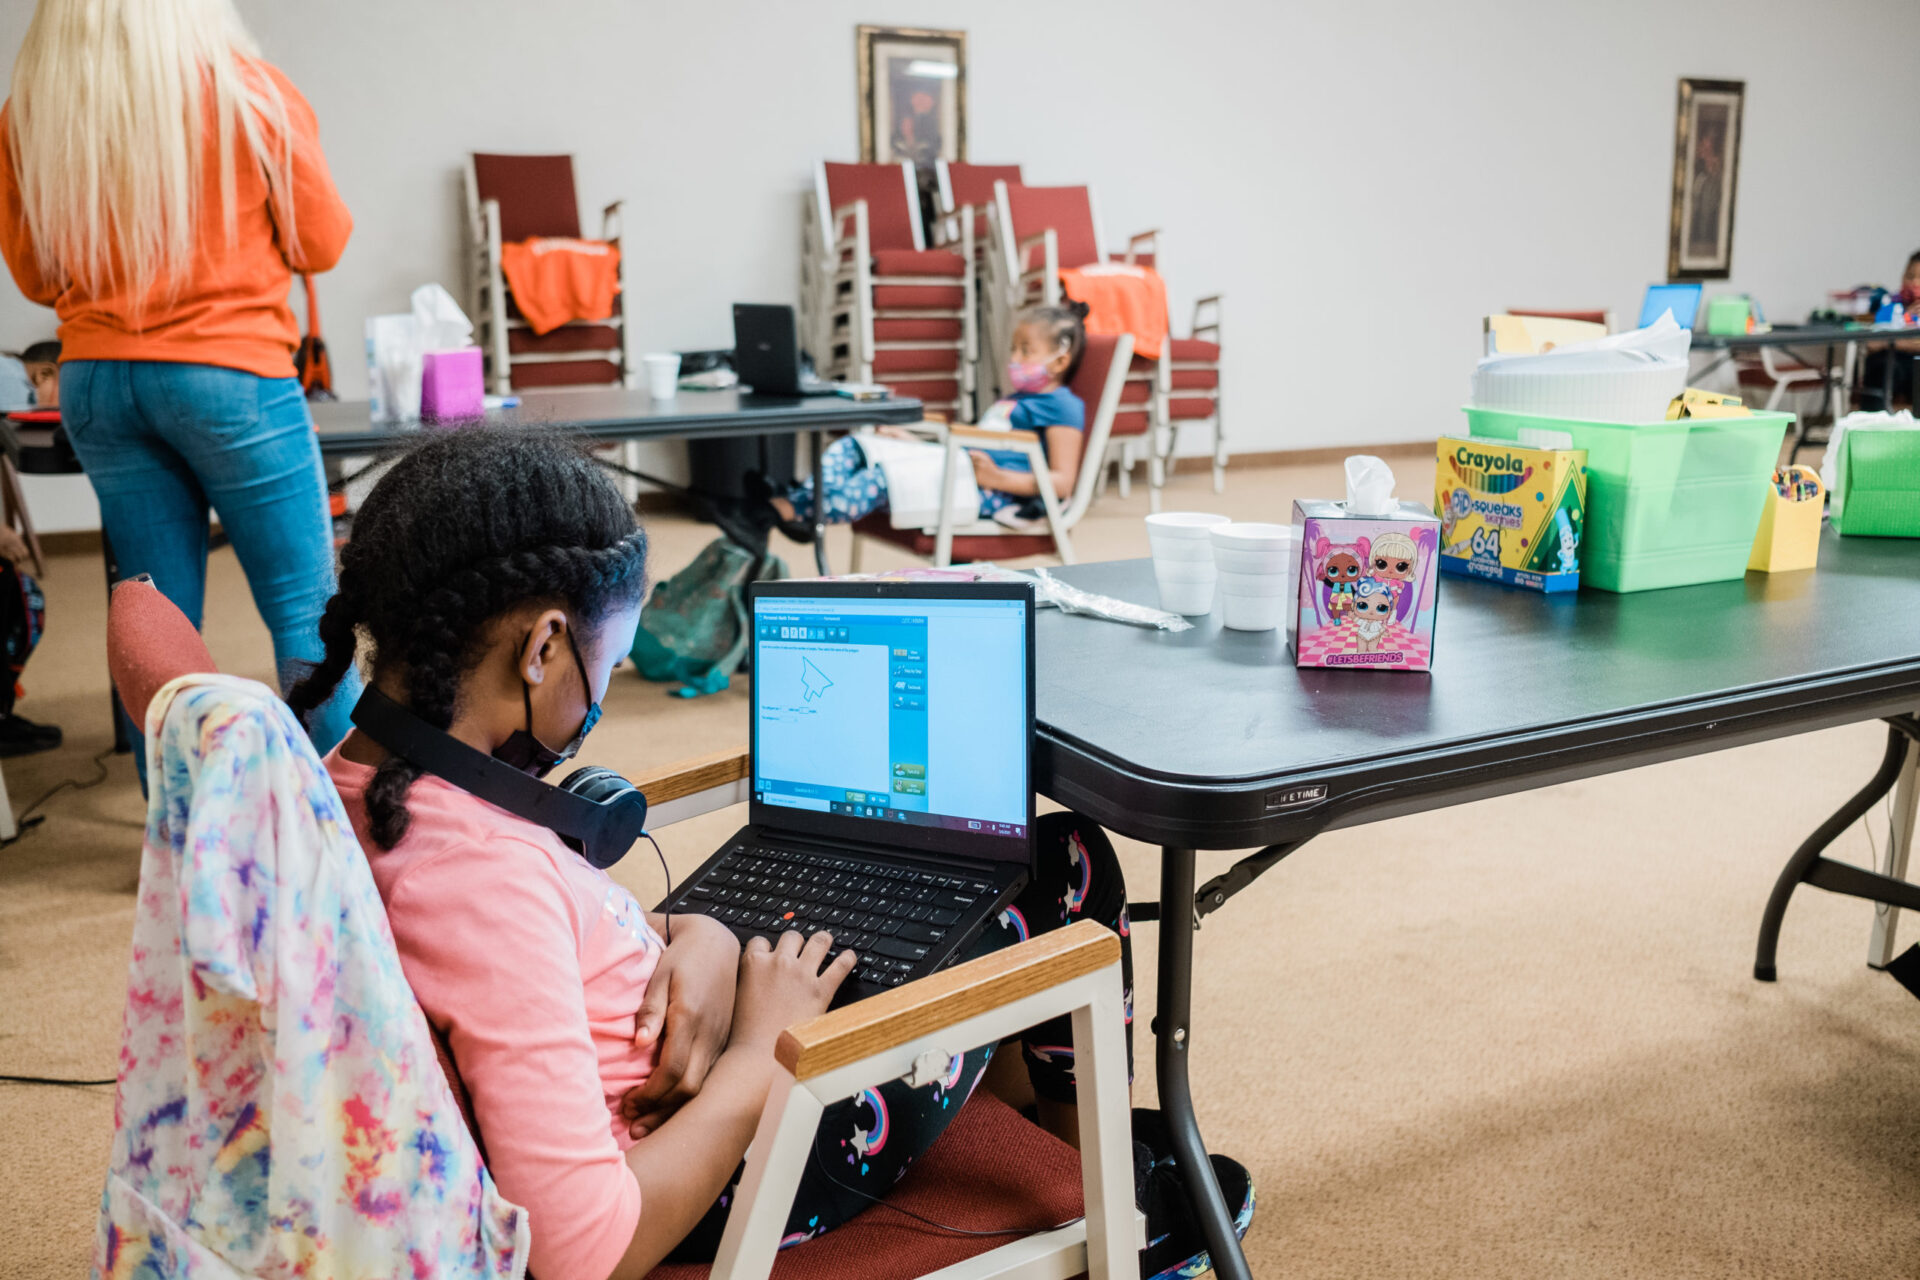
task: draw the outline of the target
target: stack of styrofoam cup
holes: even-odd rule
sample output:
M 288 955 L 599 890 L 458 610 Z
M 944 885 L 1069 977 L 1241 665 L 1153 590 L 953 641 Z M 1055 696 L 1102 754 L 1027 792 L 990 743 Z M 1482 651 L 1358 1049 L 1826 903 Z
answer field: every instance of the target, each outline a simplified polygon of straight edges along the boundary
M 1216 572 L 1208 528 L 1229 523 L 1228 516 L 1194 512 L 1165 512 L 1146 516 L 1153 564 L 1163 609 L 1184 615 L 1203 615 L 1211 612 L 1216 582 Z
M 1211 526 L 1208 530 L 1220 590 L 1222 622 L 1226 628 L 1248 631 L 1269 631 L 1281 624 L 1287 603 L 1288 566 L 1294 552 L 1294 530 L 1289 526 L 1264 523 L 1231 523 Z

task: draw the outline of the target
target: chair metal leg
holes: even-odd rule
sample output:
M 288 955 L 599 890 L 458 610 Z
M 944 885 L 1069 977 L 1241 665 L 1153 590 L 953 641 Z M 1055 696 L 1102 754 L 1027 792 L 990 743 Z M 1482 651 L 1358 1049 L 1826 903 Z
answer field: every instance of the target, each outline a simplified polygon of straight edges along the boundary
M 814 558 L 819 577 L 832 577 L 827 552 L 823 494 L 821 493 L 822 471 L 821 463 L 826 445 L 825 434 L 821 431 L 816 430 L 808 433 L 811 459 L 811 467 L 815 483 L 815 499 L 813 505 Z
M 1192 952 L 1194 931 L 1195 855 L 1194 850 L 1170 847 L 1162 849 L 1160 900 L 1161 905 L 1156 1030 L 1156 1070 L 1160 1104 L 1177 1161 L 1218 1280 L 1251 1280 L 1251 1273 L 1205 1149 L 1194 1112 L 1188 1076 L 1191 1029 Z
M 1906 881 L 1917 816 L 1920 812 L 1920 740 L 1908 744 L 1905 764 L 1900 773 L 1894 796 L 1888 844 L 1882 859 L 1881 874 L 1893 880 Z M 1894 959 L 1899 906 L 1877 902 L 1867 963 L 1874 968 L 1885 968 Z
M 1883 761 L 1871 780 L 1811 834 L 1784 866 L 1766 905 L 1759 932 L 1754 970 L 1756 980 L 1770 982 L 1777 979 L 1776 958 L 1778 939 L 1786 908 L 1796 888 L 1803 882 L 1833 891 L 1877 901 L 1920 907 L 1920 888 L 1821 857 L 1829 844 L 1892 790 L 1907 761 L 1911 744 L 1920 733 L 1920 725 L 1910 717 L 1889 721 L 1889 738 Z

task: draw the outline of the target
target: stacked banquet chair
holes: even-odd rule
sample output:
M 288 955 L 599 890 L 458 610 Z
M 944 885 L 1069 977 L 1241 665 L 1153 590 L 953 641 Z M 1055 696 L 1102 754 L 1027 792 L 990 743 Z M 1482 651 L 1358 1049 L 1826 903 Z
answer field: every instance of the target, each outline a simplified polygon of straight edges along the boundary
M 431 1274 L 525 1274 L 530 1219 L 495 1189 L 456 1063 L 407 988 L 378 895 L 329 776 L 288 708 L 263 684 L 220 676 L 195 628 L 145 577 L 117 584 L 108 611 L 108 662 L 123 703 L 145 717 L 157 768 L 141 864 L 136 963 L 124 1027 L 115 1136 L 94 1266 L 95 1274 L 388 1274 L 402 1253 Z M 1119 938 L 1086 920 L 790 1027 L 714 1265 L 662 1264 L 649 1280 L 870 1280 L 1091 1275 L 1096 1280 L 1132 1280 L 1146 1224 L 1135 1208 Z M 875 1208 L 828 1234 L 780 1250 L 780 1236 L 824 1106 L 893 1078 L 940 1079 L 957 1053 L 1068 1014 L 1078 1067 L 1080 1154 L 981 1090 L 885 1203 L 976 1234 L 932 1230 L 902 1214 Z M 654 829 L 745 800 L 749 755 L 743 748 L 638 778 Z M 365 1107 L 407 1140 L 348 1148 L 339 1117 Z M 276 788 L 265 798 L 249 793 L 249 778 Z
M 582 230 L 571 155 L 471 154 L 464 177 L 468 220 L 470 309 L 487 365 L 490 391 L 500 395 L 534 387 L 627 384 L 631 367 L 624 311 L 624 271 L 608 318 L 598 321 L 574 320 L 544 334 L 536 334 L 515 303 L 500 263 L 503 245 L 536 238 L 581 239 Z M 618 251 L 622 201 L 604 207 L 600 238 Z
M 961 562 L 1007 559 L 1052 554 L 1068 565 L 1076 560 L 1069 533 L 1093 501 L 1127 375 L 1132 348 L 1132 335 L 1089 335 L 1080 366 L 1069 386 L 1087 407 L 1084 451 L 1071 493 L 1064 498 L 1055 491 L 1038 433 L 1023 430 L 995 431 L 955 425 L 937 433 L 947 449 L 940 493 L 951 494 L 957 468 L 971 468 L 965 449 L 979 448 L 1023 453 L 1035 476 L 1044 513 L 1044 531 L 1018 529 L 943 506 L 934 528 L 894 528 L 889 511 L 875 512 L 854 524 L 850 571 L 859 572 L 863 540 L 872 537 L 891 542 L 942 567 Z
M 838 380 L 881 383 L 900 395 L 919 398 L 928 410 L 959 420 L 971 420 L 977 346 L 973 297 L 973 254 L 968 244 L 927 248 L 913 165 L 820 163 L 804 210 L 801 262 L 801 334 L 818 374 Z
M 1061 300 L 1060 269 L 1113 262 L 1159 269 L 1164 263 L 1162 231 L 1134 233 L 1123 253 L 1108 253 L 1092 189 L 1084 186 L 1042 188 L 997 182 L 989 235 L 990 276 L 981 291 L 999 317 L 994 323 L 1010 340 L 1011 316 L 1022 307 Z M 1198 299 L 1188 338 L 1168 337 L 1159 355 L 1134 354 L 1106 462 L 1111 462 L 1126 495 L 1133 466 L 1144 458 L 1149 470 L 1150 504 L 1156 511 L 1179 425 L 1211 420 L 1214 430 L 1214 478 L 1216 491 L 1223 487 L 1226 457 L 1219 406 L 1220 370 L 1220 297 Z
M 998 366 L 1010 347 L 1011 335 L 994 328 L 1007 320 L 1005 309 L 991 306 L 986 291 L 994 274 L 989 257 L 989 232 L 995 196 L 995 184 L 1003 181 L 1017 186 L 1022 182 L 1020 165 L 988 165 L 940 160 L 936 162 L 936 188 L 939 210 L 935 231 L 937 243 L 955 247 L 970 237 L 974 255 L 977 296 L 973 307 L 980 347 L 986 358 L 977 363 L 975 398 L 971 420 L 975 422 L 1002 389 L 1003 374 Z

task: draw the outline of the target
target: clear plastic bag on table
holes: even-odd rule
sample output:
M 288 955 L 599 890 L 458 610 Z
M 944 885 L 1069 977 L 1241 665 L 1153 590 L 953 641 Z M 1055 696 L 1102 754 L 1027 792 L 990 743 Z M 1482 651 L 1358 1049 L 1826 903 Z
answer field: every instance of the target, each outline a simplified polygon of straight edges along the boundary
M 1007 569 L 988 562 L 945 568 L 919 567 L 868 574 L 839 575 L 839 581 L 889 581 L 948 582 L 952 581 L 1031 582 L 1036 586 L 1036 602 L 1042 607 L 1054 606 L 1064 613 L 1094 617 L 1172 632 L 1188 630 L 1193 624 L 1181 615 L 1091 592 L 1059 580 L 1043 567 L 1028 571 Z

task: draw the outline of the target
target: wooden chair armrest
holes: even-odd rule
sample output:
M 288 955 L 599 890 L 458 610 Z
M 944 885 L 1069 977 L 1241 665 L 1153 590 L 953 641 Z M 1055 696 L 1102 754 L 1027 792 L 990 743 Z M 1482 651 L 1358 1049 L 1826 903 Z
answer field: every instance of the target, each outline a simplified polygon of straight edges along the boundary
M 1094 921 L 1081 921 L 812 1019 L 783 1031 L 776 1047 L 776 1059 L 798 1080 L 808 1080 L 1092 972 L 1119 961 L 1121 940 L 1112 932 Z
M 1026 443 L 1039 444 L 1042 438 L 1038 433 L 1026 430 L 1011 430 L 999 431 L 967 426 L 956 425 L 947 427 L 947 435 L 956 439 L 978 441 L 989 444 L 1011 444 Z
M 631 782 L 648 798 L 648 828 L 655 829 L 748 799 L 750 754 L 747 748 L 737 748 L 704 756 L 636 776 Z

